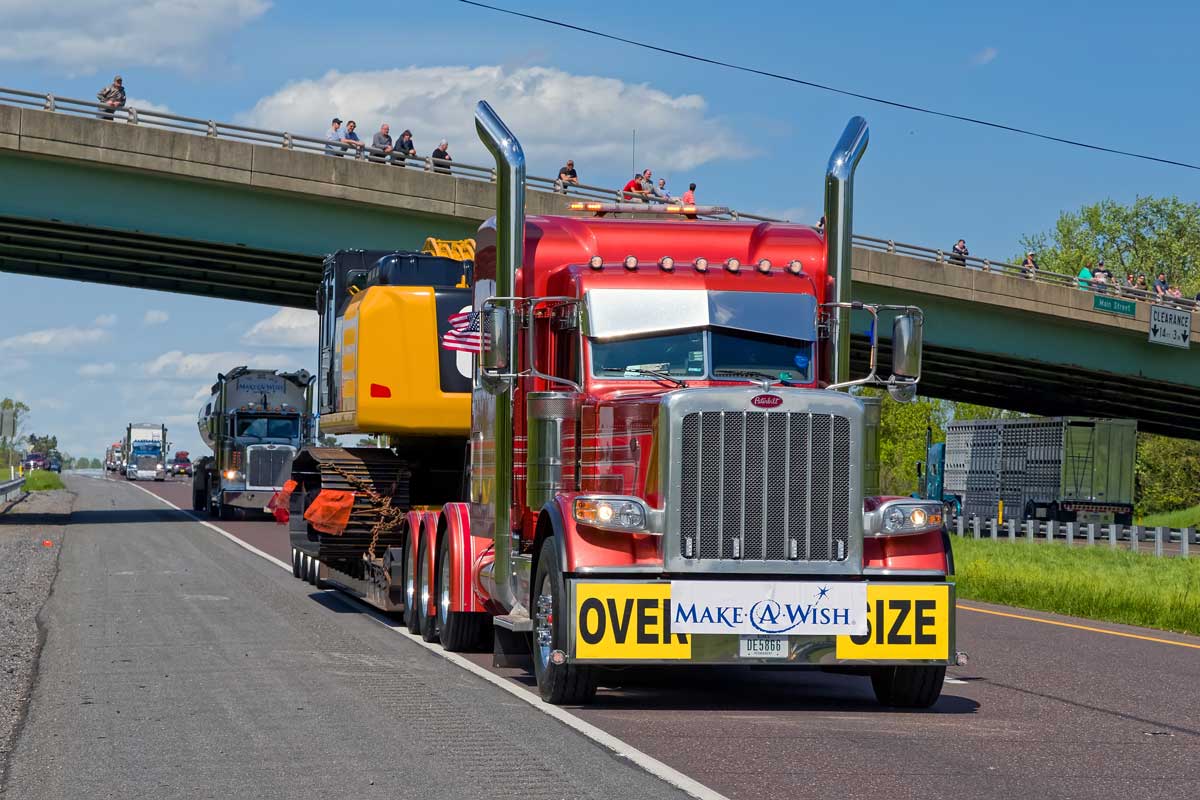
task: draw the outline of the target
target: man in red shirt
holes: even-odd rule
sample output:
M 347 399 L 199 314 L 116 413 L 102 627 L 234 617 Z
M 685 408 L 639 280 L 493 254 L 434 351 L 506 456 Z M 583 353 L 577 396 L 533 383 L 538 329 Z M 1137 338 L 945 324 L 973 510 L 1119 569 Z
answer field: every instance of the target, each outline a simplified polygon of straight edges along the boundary
M 690 183 L 687 191 L 682 196 L 681 200 L 684 205 L 695 205 L 695 195 L 696 183 Z
M 623 187 L 623 198 L 626 200 L 632 200 L 636 198 L 645 198 L 648 193 L 647 187 L 643 184 L 642 175 L 636 173 L 631 180 Z

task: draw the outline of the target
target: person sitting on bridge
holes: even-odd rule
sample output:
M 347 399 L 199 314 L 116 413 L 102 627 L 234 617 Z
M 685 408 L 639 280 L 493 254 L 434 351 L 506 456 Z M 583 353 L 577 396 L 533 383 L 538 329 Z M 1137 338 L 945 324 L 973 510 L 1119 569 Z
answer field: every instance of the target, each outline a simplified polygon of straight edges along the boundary
M 1025 278 L 1035 279 L 1038 267 L 1035 260 L 1035 251 L 1028 251 L 1021 266 L 1022 274 Z
M 406 166 L 405 157 L 415 157 L 416 153 L 415 144 L 412 137 L 411 131 L 406 129 L 402 133 L 399 141 L 395 149 L 394 163 L 400 166 Z
M 371 146 L 372 148 L 371 160 L 382 163 L 386 163 L 390 159 L 394 149 L 392 137 L 390 135 L 390 126 L 385 122 L 373 137 Z
M 126 103 L 126 93 L 121 75 L 115 75 L 111 84 L 97 93 L 97 97 L 101 104 L 108 109 L 97 116 L 101 119 L 114 120 L 115 110 L 124 107 Z
M 951 261 L 959 266 L 966 267 L 966 257 L 970 254 L 964 239 L 960 238 L 953 247 Z
M 342 142 L 361 151 L 363 147 L 362 141 L 356 132 L 356 122 L 352 120 L 346 123 L 346 131 Z
M 451 162 L 452 158 L 448 152 L 448 144 L 447 140 L 443 138 L 439 143 L 438 147 L 434 149 L 431 155 L 434 163 L 433 168 L 434 172 L 445 174 L 450 174 L 450 168 L 448 163 L 439 164 L 438 162 Z
M 1169 288 L 1169 285 L 1166 279 L 1165 273 L 1159 272 L 1157 279 L 1153 282 L 1153 287 L 1155 295 L 1158 299 L 1162 299 L 1166 294 Z
M 557 178 L 554 185 L 555 191 L 566 194 L 568 184 L 578 186 L 579 182 L 573 160 L 568 159 L 565 165 L 559 170 Z
M 651 188 L 651 193 L 654 199 L 664 202 L 668 202 L 672 199 L 665 186 L 665 178 L 660 178 L 657 183 L 657 185 Z

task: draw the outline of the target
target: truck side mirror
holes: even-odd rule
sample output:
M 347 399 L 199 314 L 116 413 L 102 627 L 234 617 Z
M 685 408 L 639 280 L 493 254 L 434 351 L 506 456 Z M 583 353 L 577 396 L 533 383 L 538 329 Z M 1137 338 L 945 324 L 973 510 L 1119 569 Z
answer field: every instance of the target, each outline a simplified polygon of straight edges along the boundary
M 511 349 L 512 342 L 511 331 L 511 308 L 485 303 L 481 310 L 480 328 L 482 341 L 481 350 L 481 370 L 484 376 L 491 378 L 501 378 L 510 372 L 512 354 Z
M 920 378 L 923 340 L 923 318 L 920 312 L 909 311 L 897 316 L 893 323 L 892 350 L 892 376 L 901 382 L 908 381 L 915 382 Z

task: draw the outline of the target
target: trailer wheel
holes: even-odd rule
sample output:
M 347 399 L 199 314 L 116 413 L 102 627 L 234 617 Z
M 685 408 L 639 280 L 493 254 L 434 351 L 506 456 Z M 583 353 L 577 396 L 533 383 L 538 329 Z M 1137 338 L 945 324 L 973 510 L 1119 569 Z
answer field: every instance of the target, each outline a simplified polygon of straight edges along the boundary
M 456 612 L 450 610 L 451 601 L 450 590 L 452 565 L 449 543 L 449 536 L 442 536 L 437 559 L 437 579 L 435 596 L 437 601 L 437 626 L 442 645 L 447 651 L 460 652 L 477 649 L 490 622 L 490 616 L 484 613 L 474 612 Z
M 301 577 L 301 555 L 299 550 L 293 547 L 292 550 L 292 567 L 293 577 L 297 579 Z
M 411 556 L 412 550 L 407 541 L 405 548 L 405 562 L 404 569 L 406 585 L 405 594 L 404 622 L 407 629 L 410 633 L 416 634 L 420 633 L 421 615 L 417 613 L 420 601 L 418 574 L 420 532 L 419 527 L 416 531 L 408 530 L 408 537 L 416 536 L 418 543 L 416 560 Z
M 944 684 L 946 667 L 941 666 L 879 667 L 871 671 L 872 685 L 878 702 L 887 706 L 909 708 L 927 708 L 933 705 L 940 696 Z
M 436 612 L 433 616 L 428 614 L 428 606 L 431 599 L 434 595 L 434 586 L 428 562 L 429 535 L 422 535 L 418 556 L 418 574 L 419 578 L 417 586 L 418 595 L 417 614 L 420 620 L 420 633 L 424 641 L 433 643 L 439 640 L 438 618 Z
M 540 694 L 543 700 L 552 704 L 586 704 L 593 699 L 596 689 L 596 671 L 588 666 L 569 663 L 555 664 L 550 656 L 556 651 L 568 652 L 568 600 L 554 537 L 547 537 L 543 542 L 538 558 L 534 583 L 531 611 L 534 615 L 533 652 L 534 673 Z

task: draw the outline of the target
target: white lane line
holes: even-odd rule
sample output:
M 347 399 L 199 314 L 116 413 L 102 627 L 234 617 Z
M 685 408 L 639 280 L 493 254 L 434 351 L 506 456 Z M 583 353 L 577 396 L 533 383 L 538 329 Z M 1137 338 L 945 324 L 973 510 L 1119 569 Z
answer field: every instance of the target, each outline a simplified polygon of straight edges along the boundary
M 543 702 L 541 698 L 480 666 L 460 655 L 446 651 L 439 646 L 426 642 L 419 636 L 397 627 L 376 615 L 374 609 L 348 595 L 338 592 L 339 598 L 367 612 L 366 616 L 394 633 L 505 691 L 539 711 L 557 720 L 619 756 L 632 762 L 650 774 L 700 800 L 729 800 L 725 796 L 691 778 L 618 738 L 558 707 Z M 291 565 L 247 543 L 198 516 L 194 512 L 180 507 L 136 483 L 129 484 L 174 509 L 186 513 L 198 523 L 228 539 L 248 551 L 265 559 L 290 572 Z

